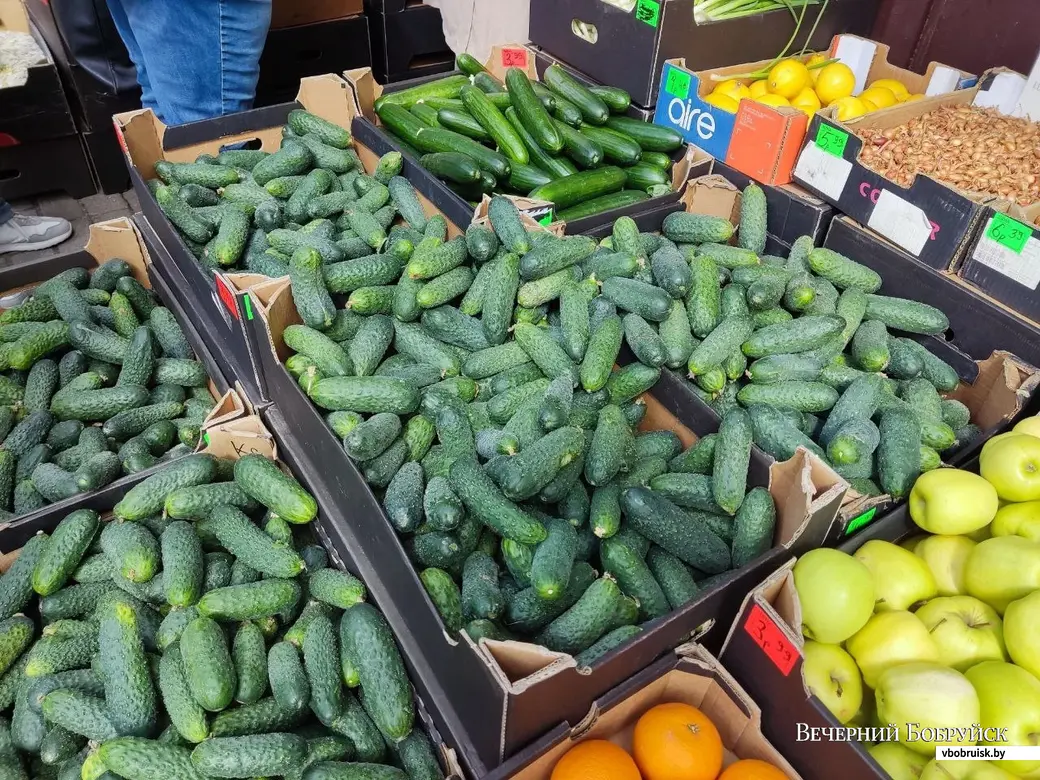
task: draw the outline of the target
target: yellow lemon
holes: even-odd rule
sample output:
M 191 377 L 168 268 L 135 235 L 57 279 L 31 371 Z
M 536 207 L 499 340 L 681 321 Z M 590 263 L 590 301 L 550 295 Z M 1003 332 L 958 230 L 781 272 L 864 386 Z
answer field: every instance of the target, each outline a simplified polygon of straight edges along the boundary
M 816 53 L 811 56 L 806 64 L 809 69 L 811 79 L 813 84 L 815 84 L 819 76 L 822 69 L 821 67 L 812 68 L 812 66 L 817 65 L 826 61 L 829 57 L 824 53 Z
M 768 83 L 765 79 L 761 79 L 752 83 L 749 89 L 750 97 L 753 99 L 757 99 L 768 93 Z
M 847 96 L 838 99 L 828 105 L 837 108 L 836 117 L 839 121 L 847 121 L 863 115 L 867 113 L 869 109 L 861 99 L 855 97 Z
M 859 96 L 861 100 L 869 101 L 879 108 L 886 108 L 896 104 L 896 96 L 892 91 L 882 86 L 873 86 L 863 91 Z
M 703 98 L 705 102 L 726 112 L 735 114 L 738 111 L 739 105 L 738 101 L 729 95 L 714 91 Z
M 827 65 L 822 68 L 816 81 L 815 90 L 820 99 L 822 104 L 827 105 L 841 98 L 851 96 L 855 86 L 855 76 L 852 70 L 846 64 L 838 62 Z
M 862 98 L 861 96 L 860 101 L 865 108 L 868 114 L 869 113 L 879 110 L 880 107 L 868 98 Z
M 921 93 L 915 93 L 913 94 L 909 94 L 906 98 L 904 102 L 910 102 L 919 100 L 924 99 L 925 95 Z
M 821 103 L 816 93 L 811 88 L 807 87 L 790 101 L 790 105 L 804 112 L 811 118 L 814 113 L 821 108 Z
M 804 63 L 797 60 L 787 59 L 776 64 L 770 71 L 768 77 L 768 87 L 770 92 L 788 99 L 793 98 L 811 83 L 811 77 Z
M 712 92 L 728 95 L 739 102 L 740 99 L 752 97 L 750 89 L 743 83 L 734 79 L 730 79 L 719 84 Z
M 776 94 L 766 94 L 756 99 L 758 103 L 774 107 L 787 107 L 792 104 L 783 96 Z
M 871 88 L 878 87 L 885 88 L 893 92 L 897 102 L 905 102 L 909 96 L 908 88 L 900 81 L 893 79 L 878 79 L 868 86 Z

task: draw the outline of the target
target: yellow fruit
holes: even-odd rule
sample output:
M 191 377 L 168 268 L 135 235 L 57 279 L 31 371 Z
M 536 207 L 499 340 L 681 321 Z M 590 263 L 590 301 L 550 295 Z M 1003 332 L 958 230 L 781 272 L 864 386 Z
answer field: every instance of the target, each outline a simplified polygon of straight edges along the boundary
M 721 737 L 716 727 L 701 710 L 682 703 L 657 704 L 641 716 L 635 726 L 632 739 L 632 753 L 644 780 L 716 780 L 722 768 L 724 752 Z
M 774 107 L 787 107 L 791 105 L 789 101 L 781 95 L 773 94 L 767 94 L 757 98 L 757 102 Z
M 578 744 L 569 750 L 557 763 L 552 772 L 551 780 L 640 780 L 640 773 L 633 759 L 624 749 L 613 743 L 603 740 L 588 740 Z
M 811 83 L 811 76 L 804 63 L 797 60 L 787 59 L 778 63 L 770 70 L 767 81 L 770 92 L 788 99 L 792 98 L 798 94 Z
M 892 91 L 897 101 L 897 102 L 905 102 L 909 96 L 908 88 L 901 82 L 894 79 L 878 79 L 869 85 L 869 88 L 882 87 Z
M 1040 416 L 1033 416 L 1024 419 L 1017 423 L 1012 430 L 1019 433 L 1024 433 L 1038 437 L 1040 437 Z
M 853 119 L 866 114 L 869 110 L 866 104 L 858 98 L 847 96 L 828 104 L 837 108 L 836 117 L 839 121 L 845 121 Z
M 734 79 L 730 79 L 719 84 L 712 92 L 727 95 L 738 101 L 743 98 L 748 98 L 752 97 L 750 89 L 743 83 Z
M 768 94 L 768 83 L 765 79 L 761 79 L 752 83 L 749 89 L 750 97 L 753 99 L 757 99 L 766 94 Z
M 790 105 L 804 112 L 811 118 L 814 113 L 821 108 L 821 103 L 816 93 L 810 87 L 806 87 L 794 98 L 790 101 Z
M 874 104 L 879 108 L 886 108 L 896 104 L 896 96 L 891 90 L 881 86 L 873 86 L 863 91 L 859 96 L 861 100 L 868 101 Z
M 910 102 L 919 100 L 923 99 L 926 95 L 919 93 L 914 93 L 916 94 L 911 94 L 906 98 L 904 102 Z
M 726 112 L 735 114 L 738 110 L 739 104 L 737 100 L 727 94 L 720 93 L 716 91 L 709 94 L 703 98 L 705 102 Z
M 865 108 L 867 113 L 870 113 L 879 110 L 880 106 L 879 106 L 872 101 L 868 99 L 864 98 L 860 98 L 860 101 Z
M 827 105 L 839 99 L 851 96 L 855 86 L 855 76 L 851 68 L 843 63 L 838 62 L 829 64 L 820 69 L 815 88 L 822 104 Z
M 818 53 L 813 55 L 812 55 L 806 64 L 809 69 L 810 74 L 813 84 L 815 84 L 819 76 L 822 69 L 821 67 L 814 68 L 811 66 L 824 62 L 829 58 L 825 53 Z

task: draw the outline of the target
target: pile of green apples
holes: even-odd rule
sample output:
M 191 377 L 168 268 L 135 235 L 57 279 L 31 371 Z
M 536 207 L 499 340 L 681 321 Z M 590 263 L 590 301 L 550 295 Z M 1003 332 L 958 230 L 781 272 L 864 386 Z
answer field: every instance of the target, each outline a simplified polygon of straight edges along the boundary
M 979 458 L 979 473 L 947 468 L 927 472 L 918 479 L 908 499 L 909 514 L 922 532 L 896 543 L 869 540 L 852 555 L 832 549 L 813 550 L 798 560 L 793 570 L 805 637 L 803 673 L 806 685 L 842 725 L 898 727 L 899 740 L 868 745 L 868 752 L 895 780 L 1009 780 L 1040 777 L 1040 761 L 934 761 L 936 745 L 1040 746 L 1040 417 L 1032 417 L 986 443 Z M 1007 741 L 971 741 L 966 730 L 963 739 L 912 741 L 907 724 L 917 724 L 918 729 L 969 727 L 1006 729 Z

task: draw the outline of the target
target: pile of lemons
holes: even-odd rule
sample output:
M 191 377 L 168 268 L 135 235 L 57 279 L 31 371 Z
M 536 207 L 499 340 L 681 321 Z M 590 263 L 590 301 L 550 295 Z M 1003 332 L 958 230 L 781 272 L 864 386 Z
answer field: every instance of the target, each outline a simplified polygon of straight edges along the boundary
M 731 79 L 720 83 L 704 99 L 707 103 L 730 113 L 736 113 L 741 99 L 749 99 L 775 107 L 789 106 L 801 110 L 810 117 L 823 107 L 836 106 L 836 118 L 840 121 L 849 120 L 892 105 L 922 98 L 922 94 L 911 94 L 903 83 L 894 79 L 880 79 L 873 82 L 857 96 L 853 96 L 856 80 L 853 71 L 844 63 L 834 62 L 818 67 L 828 59 L 825 54 L 815 54 L 806 62 L 791 58 L 782 60 L 772 67 L 764 79 Z

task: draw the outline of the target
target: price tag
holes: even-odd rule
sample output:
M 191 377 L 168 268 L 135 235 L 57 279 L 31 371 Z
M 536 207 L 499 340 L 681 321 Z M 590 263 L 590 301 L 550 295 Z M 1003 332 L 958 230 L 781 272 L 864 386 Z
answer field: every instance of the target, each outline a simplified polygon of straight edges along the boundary
M 853 534 L 870 523 L 874 518 L 877 512 L 877 506 L 867 510 L 850 521 L 847 525 L 844 532 L 844 536 L 849 536 Z
M 244 297 L 244 306 L 247 320 L 252 321 L 254 317 L 252 305 L 251 300 L 251 295 L 247 293 Z
M 237 320 L 239 316 L 234 294 L 219 275 L 214 276 L 218 296 L 233 318 Z
M 635 15 L 637 19 L 655 28 L 658 27 L 660 19 L 660 2 L 657 0 L 638 0 L 635 9 Z
M 125 156 L 129 159 L 130 156 L 122 128 L 120 127 L 119 123 L 113 120 L 113 123 L 117 140 Z
M 528 53 L 526 49 L 516 48 L 505 48 L 501 50 L 501 63 L 504 68 L 515 67 L 522 69 L 528 68 Z
M 838 157 L 842 157 L 844 151 L 849 139 L 848 133 L 825 123 L 821 121 L 816 138 L 816 143 L 819 148 Z
M 789 675 L 800 655 L 798 649 L 785 637 L 772 619 L 766 615 L 759 605 L 754 604 L 744 626 L 745 630 L 785 677 Z
M 986 237 L 1007 248 L 1016 254 L 1021 254 L 1032 232 L 1028 226 L 1002 213 L 996 213 L 991 219 L 986 231 Z
M 543 226 L 547 227 L 551 225 L 553 221 L 553 212 L 550 208 L 550 210 L 542 216 L 537 218 L 538 223 Z
M 684 100 L 688 98 L 691 86 L 692 77 L 690 73 L 673 66 L 669 66 L 668 72 L 665 85 L 665 92 L 676 97 Z

